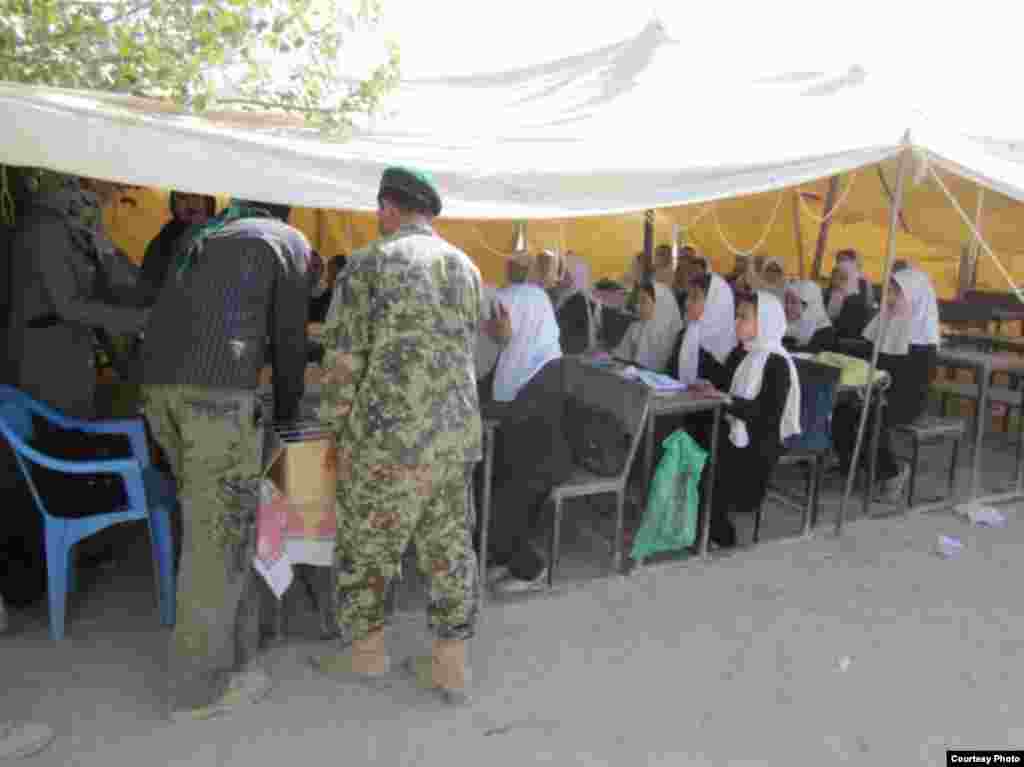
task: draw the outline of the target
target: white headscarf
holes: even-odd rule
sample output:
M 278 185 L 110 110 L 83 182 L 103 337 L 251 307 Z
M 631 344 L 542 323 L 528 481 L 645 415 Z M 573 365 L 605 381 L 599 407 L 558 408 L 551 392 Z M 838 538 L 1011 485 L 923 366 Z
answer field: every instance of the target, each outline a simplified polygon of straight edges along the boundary
M 558 297 L 555 307 L 556 311 L 560 310 L 567 301 L 578 293 L 582 293 L 588 298 L 592 298 L 592 283 L 591 270 L 589 264 L 578 256 L 572 255 L 565 258 L 565 269 L 566 279 L 565 284 Z
M 565 257 L 565 270 L 562 283 L 553 302 L 556 314 L 576 295 L 582 295 L 586 301 L 587 312 L 588 342 L 588 349 L 595 349 L 598 345 L 598 339 L 601 319 L 602 303 L 594 292 L 590 265 L 582 258 L 574 254 Z
M 501 347 L 482 329 L 478 334 L 475 355 L 476 371 L 478 379 L 482 379 L 493 370 L 501 352 Z M 496 298 L 496 288 L 492 285 L 484 285 L 481 294 L 481 322 L 492 318 L 494 308 L 493 304 Z
M 667 368 L 676 342 L 683 325 L 678 303 L 670 288 L 658 282 L 654 282 L 655 310 L 652 320 L 633 322 L 616 351 L 616 356 L 630 360 L 641 366 L 663 373 Z
M 782 301 L 786 284 L 785 269 L 781 260 L 775 257 L 769 257 L 765 259 L 760 272 L 760 289 L 765 290 L 770 292 Z M 769 266 L 777 267 L 779 273 L 777 277 L 773 277 L 769 278 Z
M 932 283 L 929 276 L 924 272 L 913 267 L 909 270 L 914 276 L 914 289 L 918 302 L 911 301 L 912 317 L 910 343 L 914 345 L 939 345 L 941 337 L 937 297 Z
M 761 391 L 765 366 L 771 354 L 778 354 L 786 360 L 790 376 L 790 385 L 780 424 L 780 442 L 801 432 L 800 417 L 800 388 L 798 375 L 791 357 L 781 344 L 786 328 L 785 314 L 782 305 L 774 295 L 766 291 L 757 291 L 758 334 L 752 341 L 743 343 L 748 352 L 735 371 L 730 389 L 730 394 L 749 400 L 756 399 Z M 727 415 L 730 425 L 730 441 L 737 447 L 747 447 L 750 441 L 746 423 L 735 416 Z
M 786 292 L 792 292 L 802 303 L 802 312 L 799 319 L 788 323 L 786 336 L 794 338 L 800 346 L 807 346 L 817 331 L 832 325 L 824 306 L 822 290 L 818 284 L 812 281 L 802 280 L 792 282 L 787 285 Z
M 496 297 L 509 313 L 512 329 L 512 336 L 502 350 L 496 366 L 493 395 L 495 401 L 504 402 L 513 401 L 521 389 L 549 362 L 562 356 L 559 338 L 560 334 L 552 303 L 546 292 L 538 286 L 530 283 L 512 284 L 496 292 Z
M 892 273 L 893 280 L 899 285 L 901 294 L 894 310 L 890 311 L 885 305 L 868 324 L 862 334 L 865 339 L 875 342 L 881 332 L 882 339 L 879 343 L 880 353 L 902 356 L 908 354 L 916 317 L 920 317 L 927 313 L 926 301 L 927 297 L 927 287 L 922 281 L 920 273 L 910 270 Z
M 840 288 L 831 288 L 830 297 L 828 305 L 828 314 L 833 320 L 838 317 L 847 298 L 860 292 L 861 273 L 856 263 L 849 260 L 844 260 L 837 263 L 836 267 L 842 272 L 846 279 L 846 284 Z
M 700 349 L 704 349 L 723 365 L 728 356 L 737 345 L 735 330 L 735 312 L 734 295 L 728 284 L 718 275 L 712 273 L 702 316 L 699 320 L 689 322 L 681 345 L 678 362 L 679 380 L 688 385 L 694 383 L 698 377 L 699 355 Z

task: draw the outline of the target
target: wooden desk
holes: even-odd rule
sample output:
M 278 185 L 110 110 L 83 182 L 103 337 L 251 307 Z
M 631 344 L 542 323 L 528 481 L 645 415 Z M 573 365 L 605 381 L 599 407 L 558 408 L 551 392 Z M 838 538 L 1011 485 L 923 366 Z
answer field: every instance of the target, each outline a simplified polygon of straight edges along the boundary
M 978 386 L 978 394 L 974 427 L 972 469 L 967 501 L 977 503 L 999 503 L 1013 501 L 1024 498 L 1024 463 L 1018 461 L 1014 489 L 1007 492 L 981 495 L 981 467 L 984 437 L 986 428 L 989 395 L 993 371 L 1024 375 L 1024 358 L 1014 353 L 1002 352 L 986 352 L 955 346 L 943 346 L 937 351 L 937 363 L 948 367 L 974 370 Z
M 707 478 L 705 486 L 706 491 L 702 500 L 697 553 L 702 557 L 707 555 L 710 531 L 711 507 L 716 468 L 717 449 L 724 406 L 729 402 L 728 397 L 702 397 L 690 392 L 657 393 L 652 391 L 646 422 L 645 453 L 642 479 L 648 487 L 654 472 L 654 446 L 655 425 L 658 417 L 672 415 L 683 415 L 712 411 L 713 419 L 710 450 L 706 466 Z

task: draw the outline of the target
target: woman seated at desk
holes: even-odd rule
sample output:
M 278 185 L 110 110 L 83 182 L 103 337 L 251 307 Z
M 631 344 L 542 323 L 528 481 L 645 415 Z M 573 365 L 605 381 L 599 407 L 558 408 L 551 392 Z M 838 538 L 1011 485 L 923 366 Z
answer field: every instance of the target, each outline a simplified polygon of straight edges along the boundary
M 670 375 L 691 386 L 698 381 L 706 381 L 720 389 L 728 388 L 730 380 L 725 368 L 726 359 L 736 346 L 734 293 L 726 281 L 718 274 L 704 273 L 692 277 L 688 289 L 687 312 L 687 325 L 673 353 Z M 706 451 L 709 447 L 714 415 L 708 411 L 681 417 L 664 417 L 658 420 L 655 440 L 658 445 L 676 429 L 685 427 L 693 437 Z
M 599 307 L 592 293 L 592 281 L 589 265 L 569 250 L 561 267 L 558 284 L 549 290 L 559 328 L 562 349 L 565 354 L 581 354 L 594 349 L 597 345 L 599 313 Z M 549 252 L 543 252 L 536 257 L 541 262 L 555 260 L 556 256 Z M 542 265 L 539 269 L 551 268 Z
M 722 388 L 729 383 L 725 376 L 724 365 L 729 355 L 736 346 L 735 313 L 734 295 L 726 282 L 718 274 L 706 273 L 692 278 L 689 285 L 687 307 L 687 327 L 680 340 L 672 373 L 678 380 L 689 385 L 699 380 L 709 381 Z
M 887 304 L 864 331 L 864 338 L 874 343 L 881 335 L 878 362 L 878 368 L 889 373 L 891 379 L 879 442 L 876 465 L 876 474 L 883 500 L 893 503 L 901 502 L 910 467 L 896 463 L 891 448 L 888 427 L 911 423 L 924 412 L 927 403 L 930 374 L 935 364 L 939 331 L 937 315 L 930 306 L 933 302 L 930 281 L 924 273 L 914 270 L 905 270 L 892 275 Z M 848 473 L 852 459 L 861 411 L 857 404 L 844 402 L 837 405 L 833 415 L 833 442 L 840 461 L 840 471 Z M 867 450 L 862 448 L 862 466 L 867 467 Z M 870 417 L 864 435 L 872 434 Z M 863 446 L 870 445 L 869 439 L 865 436 Z
M 785 309 L 788 325 L 784 343 L 790 350 L 811 354 L 834 350 L 836 346 L 836 334 L 824 306 L 822 290 L 814 281 L 794 281 L 788 284 L 785 293 Z
M 846 259 L 838 261 L 832 272 L 831 285 L 824 295 L 828 315 L 832 322 L 838 338 L 860 338 L 870 318 L 871 313 L 870 302 L 870 286 L 862 278 L 855 260 Z
M 676 297 L 668 286 L 656 281 L 642 280 L 639 285 L 637 310 L 641 319 L 631 325 L 613 355 L 620 359 L 632 362 L 642 367 L 663 373 L 668 369 L 673 349 L 683 325 Z
M 508 293 L 502 295 L 495 317 L 486 323 L 487 332 L 503 347 L 494 377 L 494 400 L 486 405 L 486 413 L 500 421 L 495 440 L 488 556 L 493 566 L 489 571 L 489 581 L 496 591 L 508 593 L 529 591 L 545 585 L 548 565 L 532 546 L 550 490 L 568 479 L 573 470 L 572 456 L 563 427 L 565 404 L 557 326 L 548 297 L 535 286 L 523 286 L 536 288 L 539 298 L 530 291 L 519 291 L 521 301 L 509 301 Z
M 545 264 L 520 255 L 523 280 L 496 292 L 493 317 L 484 323 L 485 332 L 501 347 L 492 384 L 493 398 L 484 390 L 482 398 L 488 415 L 501 421 L 495 435 L 492 498 L 489 537 L 490 584 L 499 592 L 522 592 L 540 588 L 546 583 L 547 564 L 531 545 L 539 526 L 547 497 L 554 486 L 567 480 L 574 468 L 563 426 L 565 400 L 562 381 L 559 331 L 551 301 L 542 286 L 546 286 Z
M 728 357 L 724 368 L 730 380 L 729 391 L 732 401 L 725 409 L 729 432 L 719 443 L 710 525 L 710 539 L 721 548 L 736 546 L 736 532 L 729 513 L 754 513 L 764 500 L 768 481 L 784 449 L 783 440 L 800 432 L 800 391 L 798 375 L 791 357 L 781 344 L 786 325 L 784 310 L 778 299 L 769 292 L 759 291 L 752 294 L 737 294 L 735 329 L 739 344 Z M 707 394 L 716 393 L 713 384 L 701 382 L 693 387 L 695 391 Z

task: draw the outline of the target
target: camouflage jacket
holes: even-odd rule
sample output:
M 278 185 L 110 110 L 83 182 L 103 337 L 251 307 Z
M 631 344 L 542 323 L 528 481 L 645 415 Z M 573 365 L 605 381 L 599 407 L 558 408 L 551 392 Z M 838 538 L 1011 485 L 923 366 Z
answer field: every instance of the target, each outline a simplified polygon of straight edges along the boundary
M 479 271 L 466 255 L 424 226 L 404 226 L 394 233 L 353 254 L 339 278 L 323 332 L 325 355 L 320 418 L 332 426 L 338 438 L 339 457 L 374 463 L 421 465 L 437 461 L 474 462 L 481 458 L 481 422 L 475 377 L 474 354 L 480 317 L 481 280 Z

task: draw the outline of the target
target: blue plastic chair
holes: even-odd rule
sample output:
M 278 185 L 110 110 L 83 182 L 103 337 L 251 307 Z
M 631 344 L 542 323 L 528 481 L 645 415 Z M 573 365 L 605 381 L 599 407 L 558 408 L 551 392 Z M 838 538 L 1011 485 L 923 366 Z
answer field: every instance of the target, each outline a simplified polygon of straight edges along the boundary
M 84 421 L 67 416 L 12 387 L 0 384 L 0 432 L 13 449 L 21 472 L 27 482 L 44 522 L 51 637 L 55 640 L 63 639 L 67 592 L 74 591 L 75 579 L 71 550 L 76 543 L 118 523 L 145 519 L 148 523 L 156 569 L 159 607 L 162 625 L 172 626 L 175 620 L 175 578 L 170 511 L 175 502 L 173 481 L 151 465 L 144 423 L 141 418 L 98 421 Z M 66 474 L 114 474 L 122 478 L 128 500 L 127 508 L 104 510 L 79 518 L 55 517 L 48 511 L 29 470 L 30 463 Z M 60 429 L 72 429 L 94 434 L 122 434 L 131 442 L 132 458 L 90 461 L 73 461 L 51 458 L 28 445 L 33 433 L 32 414 L 40 416 Z

